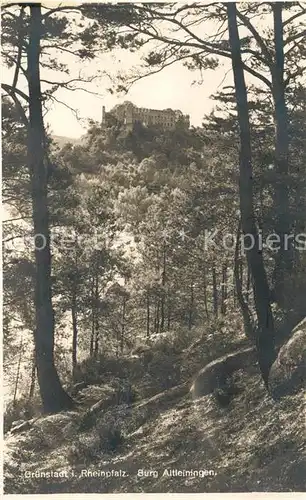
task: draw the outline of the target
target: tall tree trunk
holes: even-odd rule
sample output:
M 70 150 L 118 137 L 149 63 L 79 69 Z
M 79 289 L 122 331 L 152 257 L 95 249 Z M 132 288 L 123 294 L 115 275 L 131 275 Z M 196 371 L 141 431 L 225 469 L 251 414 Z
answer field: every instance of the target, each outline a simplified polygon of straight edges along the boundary
M 126 307 L 126 305 L 127 300 L 126 296 L 123 296 L 122 311 L 121 330 L 121 334 L 120 347 L 121 355 L 123 352 L 124 345 L 125 327 Z
M 172 306 L 172 302 L 169 290 L 168 291 L 168 300 L 167 317 L 167 331 L 170 331 L 171 325 L 171 320 Z
M 100 337 L 99 330 L 100 328 L 98 315 L 97 314 L 95 321 L 95 333 L 94 350 L 94 356 L 97 357 L 99 352 L 99 343 Z
M 78 336 L 77 319 L 77 311 L 76 296 L 76 292 L 75 287 L 72 291 L 71 307 L 72 327 L 73 336 L 72 341 L 72 379 L 75 380 L 76 371 L 77 359 L 77 340 Z
M 31 371 L 31 377 L 29 394 L 28 399 L 31 401 L 34 395 L 35 388 L 36 370 L 36 360 L 35 347 L 33 350 L 33 355 Z
M 45 158 L 45 136 L 42 112 L 42 97 L 41 93 L 39 60 L 40 56 L 40 44 L 42 29 L 41 4 L 30 4 L 29 37 L 29 43 L 27 53 L 27 72 L 29 92 L 28 161 L 31 179 L 34 234 L 36 238 L 35 259 L 36 266 L 35 299 L 36 325 L 34 339 L 35 339 L 37 374 L 44 413 L 55 413 L 73 406 L 73 401 L 63 389 L 54 364 L 54 318 L 52 305 L 51 284 L 51 260 L 47 192 L 47 183 L 48 173 Z
M 155 296 L 154 311 L 154 332 L 158 331 L 157 330 L 157 299 Z
M 249 267 L 247 270 L 247 288 L 246 286 L 247 290 L 247 302 L 250 302 L 251 283 L 251 273 Z
M 235 3 L 229 2 L 227 6 L 229 37 L 232 59 L 238 119 L 240 132 L 240 168 L 239 185 L 241 220 L 243 235 L 250 235 L 254 243 L 246 253 L 248 265 L 252 273 L 254 297 L 258 323 L 258 331 L 256 337 L 256 342 L 259 364 L 262 376 L 267 388 L 268 386 L 268 377 L 271 366 L 276 357 L 275 350 L 275 338 L 273 318 L 270 301 L 270 292 L 264 264 L 262 252 L 259 246 L 259 237 L 255 219 L 253 203 L 253 176 L 251 146 L 247 94 L 241 52 L 241 46 L 238 32 Z
M 18 387 L 19 379 L 20 375 L 21 361 L 23 352 L 22 345 L 22 336 L 20 340 L 19 351 L 19 355 L 18 360 L 16 377 L 15 384 L 13 400 L 13 405 L 15 405 L 17 397 Z
M 147 338 L 151 337 L 150 336 L 150 299 L 149 292 L 147 292 L 146 299 L 146 322 L 147 334 Z
M 190 285 L 190 300 L 189 309 L 188 324 L 188 328 L 190 331 L 193 325 L 193 321 L 194 303 L 194 285 L 193 280 Z
M 99 282 L 98 275 L 96 276 L 95 287 L 95 329 L 94 350 L 94 354 L 95 358 L 98 354 L 99 350 L 99 340 L 100 335 L 99 331 L 100 327 L 99 322 Z
M 159 333 L 160 329 L 159 330 L 160 324 L 160 299 L 158 296 L 156 301 L 155 318 L 155 332 L 158 333 Z
M 203 271 L 203 283 L 204 301 L 204 306 L 207 319 L 209 319 L 208 303 L 207 290 L 207 281 L 206 270 L 204 266 Z
M 274 36 L 275 64 L 271 67 L 272 85 L 272 93 L 274 102 L 275 114 L 275 164 L 276 176 L 275 195 L 276 225 L 275 229 L 280 239 L 280 248 L 276 256 L 274 274 L 273 278 L 274 282 L 274 292 L 277 302 L 282 306 L 285 302 L 285 279 L 292 270 L 293 266 L 293 247 L 291 241 L 287 239 L 291 232 L 291 227 L 289 197 L 289 144 L 288 115 L 285 95 L 284 72 L 284 51 L 283 28 L 282 14 L 283 2 L 272 3 L 274 27 Z
M 243 320 L 245 333 L 248 338 L 253 338 L 254 334 L 251 320 L 251 316 L 248 304 L 244 299 L 243 294 L 243 290 L 240 270 L 240 266 L 241 256 L 239 250 L 240 246 L 241 226 L 241 221 L 239 221 L 237 232 L 235 250 L 234 265 L 234 269 L 235 287 L 237 295 L 238 302 L 242 313 Z
M 236 281 L 236 277 L 234 272 L 233 275 L 233 304 L 235 308 L 237 304 L 237 298 Z
M 244 262 L 242 258 L 241 257 L 238 261 L 239 268 L 238 273 L 239 271 L 239 279 L 241 283 L 241 287 L 243 291 L 244 283 Z
M 221 314 L 224 315 L 226 314 L 226 310 L 227 292 L 227 265 L 225 262 L 222 267 L 222 277 L 221 296 Z
M 217 317 L 218 315 L 218 298 L 217 279 L 216 270 L 215 265 L 213 265 L 212 270 L 213 289 L 213 300 L 214 316 Z
M 93 275 L 92 280 L 91 300 L 92 313 L 91 320 L 91 328 L 90 347 L 90 357 L 92 357 L 94 352 L 94 348 L 95 328 L 95 278 Z
M 162 275 L 162 279 L 161 283 L 162 287 L 161 306 L 160 311 L 160 331 L 163 332 L 165 328 L 165 299 L 166 295 L 165 291 L 166 279 L 166 248 L 164 243 L 163 250 L 163 254 Z

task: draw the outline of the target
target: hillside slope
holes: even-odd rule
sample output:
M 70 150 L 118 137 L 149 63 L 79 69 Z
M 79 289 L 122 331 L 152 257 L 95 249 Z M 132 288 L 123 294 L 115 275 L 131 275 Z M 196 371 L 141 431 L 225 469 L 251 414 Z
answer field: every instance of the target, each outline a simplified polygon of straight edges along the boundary
M 241 391 L 227 407 L 221 408 L 212 394 L 195 401 L 188 395 L 167 400 L 154 406 L 142 405 L 140 400 L 131 407 L 125 404 L 111 406 L 98 413 L 94 421 L 80 432 L 79 426 L 84 410 L 93 403 L 107 397 L 114 389 L 109 385 L 88 387 L 81 392 L 82 404 L 77 411 L 39 418 L 30 430 L 15 434 L 8 433 L 6 439 L 5 476 L 5 493 L 52 493 L 169 492 L 305 491 L 305 402 L 302 392 L 285 398 L 277 404 L 266 394 L 256 367 L 251 367 L 240 378 Z M 61 475 L 66 477 L 28 477 L 32 475 L 43 476 L 42 471 L 54 476 Z

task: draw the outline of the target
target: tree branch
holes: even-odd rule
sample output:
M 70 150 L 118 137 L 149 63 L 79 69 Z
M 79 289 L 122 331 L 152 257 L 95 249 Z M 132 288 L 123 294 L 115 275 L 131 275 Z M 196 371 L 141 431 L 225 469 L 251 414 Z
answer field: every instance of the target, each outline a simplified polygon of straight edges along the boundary
M 231 58 L 231 53 L 217 47 L 217 45 L 209 42 L 207 43 L 199 39 L 200 41 L 196 43 L 194 42 L 175 40 L 159 35 L 153 34 L 148 30 L 143 28 L 139 30 L 135 27 L 131 25 L 127 26 L 132 30 L 137 31 L 145 35 L 150 37 L 154 40 L 157 40 L 170 45 L 175 45 L 181 47 L 190 47 L 205 50 L 210 54 L 218 55 L 222 57 Z M 253 76 L 257 78 L 270 88 L 271 88 L 271 84 L 269 80 L 261 74 L 255 70 L 251 68 L 245 63 L 243 63 L 244 70 Z M 252 51 L 253 55 L 257 53 Z M 190 33 L 192 37 L 192 32 L 190 32 Z M 250 49 L 246 49 L 245 53 L 246 51 Z
M 129 82 L 128 90 L 130 89 L 133 84 L 143 79 L 160 72 L 167 67 L 168 67 L 177 62 L 179 62 L 191 56 L 187 55 L 189 56 L 186 55 L 171 61 L 162 63 L 162 66 L 155 70 L 151 70 L 151 71 L 142 75 L 139 75 Z M 203 51 L 196 53 L 196 55 L 200 55 L 204 52 Z M 173 56 L 171 54 L 169 57 Z
M 4 50 L 3 53 L 4 57 L 8 59 L 10 61 L 15 65 L 16 65 L 16 59 L 12 56 L 6 52 Z M 25 77 L 27 77 L 27 73 L 25 69 L 23 68 L 21 64 L 19 66 L 20 71 L 21 70 Z
M 267 60 L 266 63 L 267 63 L 269 67 L 273 62 L 269 51 L 267 47 L 259 33 L 247 17 L 243 14 L 237 9 L 237 15 L 239 18 L 252 34 L 258 45 L 261 49 Z
M 2 5 L 2 9 L 4 9 L 18 6 L 19 5 L 14 2 L 13 2 L 11 3 L 10 3 Z
M 284 82 L 285 88 L 288 85 L 291 80 L 297 78 L 295 77 L 302 76 L 304 74 L 306 67 L 301 67 L 293 73 L 289 74 L 287 78 L 286 78 Z
M 80 117 L 78 113 L 78 110 L 71 107 L 66 103 L 60 100 L 53 95 L 50 95 L 49 98 L 62 105 L 68 109 L 73 113 L 77 120 L 80 120 Z
M 13 89 L 15 89 L 18 81 L 19 72 L 21 64 L 22 50 L 22 27 L 24 12 L 24 6 L 21 6 L 20 13 L 18 21 L 19 28 L 18 35 L 18 50 L 16 64 L 14 76 L 12 85 Z
M 60 6 L 56 8 L 48 10 L 49 11 L 42 15 L 42 19 L 46 18 L 55 13 L 60 12 L 75 12 L 80 13 L 82 5 L 78 6 L 80 7 L 68 5 L 66 6 Z M 42 4 L 42 8 L 48 9 L 48 7 L 44 7 Z
M 32 217 L 28 216 L 23 216 L 25 217 L 20 217 L 9 219 L 2 221 L 2 224 L 7 223 L 14 222 L 19 220 L 32 219 Z
M 9 85 L 2 83 L 1 86 L 13 100 L 20 114 L 20 116 L 21 120 L 26 127 L 28 127 L 28 120 L 25 113 L 23 108 L 16 94 L 20 95 L 23 98 L 28 102 L 28 97 L 21 91 L 15 88 L 16 89 L 13 88 Z
M 272 85 L 270 81 L 264 76 L 262 74 L 251 68 L 244 63 L 243 64 L 243 69 L 250 74 L 260 80 L 271 89 L 272 87 Z
M 294 20 L 306 13 L 306 9 L 301 6 L 300 6 L 302 9 L 302 11 L 298 12 L 289 18 L 285 21 L 283 23 L 283 27 L 284 27 L 289 24 Z
M 284 41 L 284 46 L 285 46 L 294 41 L 300 39 L 298 38 L 302 38 L 306 36 L 306 30 L 305 30 L 300 33 L 296 33 L 296 34 L 289 37 Z
M 8 94 L 13 93 L 18 95 L 25 100 L 27 101 L 25 102 L 29 102 L 29 99 L 27 95 L 22 91 L 16 88 L 13 88 L 11 85 L 3 83 L 1 85 L 2 87 Z

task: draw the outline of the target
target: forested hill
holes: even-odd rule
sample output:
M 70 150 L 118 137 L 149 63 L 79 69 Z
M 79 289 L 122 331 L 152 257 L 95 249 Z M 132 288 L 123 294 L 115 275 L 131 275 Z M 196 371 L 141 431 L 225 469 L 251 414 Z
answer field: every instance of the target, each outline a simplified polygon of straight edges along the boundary
M 305 329 L 300 337 L 290 330 L 303 314 L 304 301 L 295 300 L 295 310 L 284 318 L 275 303 L 278 349 L 290 339 L 285 357 L 285 377 L 276 362 L 270 385 L 270 394 L 266 391 L 254 353 L 253 341 L 245 336 L 245 320 L 238 309 L 240 286 L 247 301 L 249 325 L 254 321 L 254 300 L 245 260 L 232 245 L 225 251 L 218 243 L 224 223 L 235 233 L 238 228 L 235 135 L 215 136 L 215 120 L 210 118 L 203 129 L 163 131 L 138 126 L 130 133 L 117 124 L 104 129 L 93 123 L 83 145 L 66 144 L 61 150 L 53 150 L 50 157 L 55 168 L 51 176 L 50 202 L 54 235 L 53 250 L 53 285 L 56 332 L 55 357 L 66 392 L 73 398 L 71 408 L 56 415 L 42 416 L 33 360 L 30 295 L 33 284 L 33 270 L 25 246 L 7 269 L 7 297 L 12 295 L 21 279 L 29 285 L 14 303 L 29 329 L 22 331 L 23 346 L 15 344 L 12 330 L 8 327 L 8 359 L 17 359 L 17 365 L 12 364 L 11 392 L 15 396 L 6 409 L 5 426 L 7 447 L 6 464 L 6 492 L 88 492 L 237 491 L 294 491 L 302 489 L 303 451 L 303 397 Z M 214 243 L 206 247 L 202 227 L 218 230 Z M 68 229 L 77 245 L 61 246 L 60 238 L 66 236 Z M 193 393 L 188 392 L 198 371 L 207 367 Z M 100 475 L 116 471 L 102 480 Z
M 68 144 L 81 144 L 82 142 L 82 138 L 74 138 L 62 136 L 54 135 L 52 135 L 52 138 L 56 145 L 61 148 L 65 145 Z

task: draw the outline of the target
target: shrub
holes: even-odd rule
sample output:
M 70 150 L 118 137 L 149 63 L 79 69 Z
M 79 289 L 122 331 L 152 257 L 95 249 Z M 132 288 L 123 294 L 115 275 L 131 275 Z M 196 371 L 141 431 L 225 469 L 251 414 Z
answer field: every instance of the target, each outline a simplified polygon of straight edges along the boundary
M 168 352 L 163 349 L 163 350 L 154 351 L 154 355 L 152 361 L 148 365 L 148 373 L 154 382 L 156 389 L 165 390 L 176 385 L 180 383 L 180 365 L 178 357 L 174 353 L 169 350 Z M 165 347 L 165 344 L 162 346 Z
M 110 425 L 110 426 L 103 427 L 98 429 L 99 443 L 99 448 L 104 451 L 109 452 L 114 452 L 123 444 L 124 440 L 123 434 L 119 426 Z
M 139 397 L 139 393 L 131 385 L 127 380 L 124 380 L 119 383 L 118 393 L 117 391 L 118 404 L 125 404 L 130 405 L 134 403 Z
M 68 462 L 72 465 L 85 466 L 85 467 L 96 461 L 99 457 L 99 448 L 97 438 L 93 439 L 92 440 L 93 436 L 86 436 L 86 439 L 82 438 L 76 438 L 74 443 L 72 445 L 67 451 L 67 458 Z
M 37 399 L 31 401 L 26 398 L 20 398 L 14 402 L 10 402 L 7 406 L 4 413 L 4 433 L 8 432 L 11 428 L 14 422 L 20 420 L 27 420 L 32 418 L 39 413 L 40 404 Z
M 100 459 L 102 454 L 109 453 L 115 453 L 124 441 L 124 437 L 122 429 L 119 422 L 116 422 L 110 413 L 106 413 L 99 421 L 97 421 L 93 432 L 78 436 L 73 444 L 69 449 L 67 453 L 68 462 L 73 465 L 87 466 Z
M 118 378 L 120 379 L 129 378 L 132 374 L 134 377 L 143 375 L 143 367 L 139 358 L 132 358 L 124 357 L 118 358 L 111 356 L 107 356 L 104 354 L 100 354 L 96 357 L 88 358 L 77 366 L 76 373 L 75 382 L 79 382 L 83 381 L 88 384 L 100 384 L 106 381 L 110 378 Z

